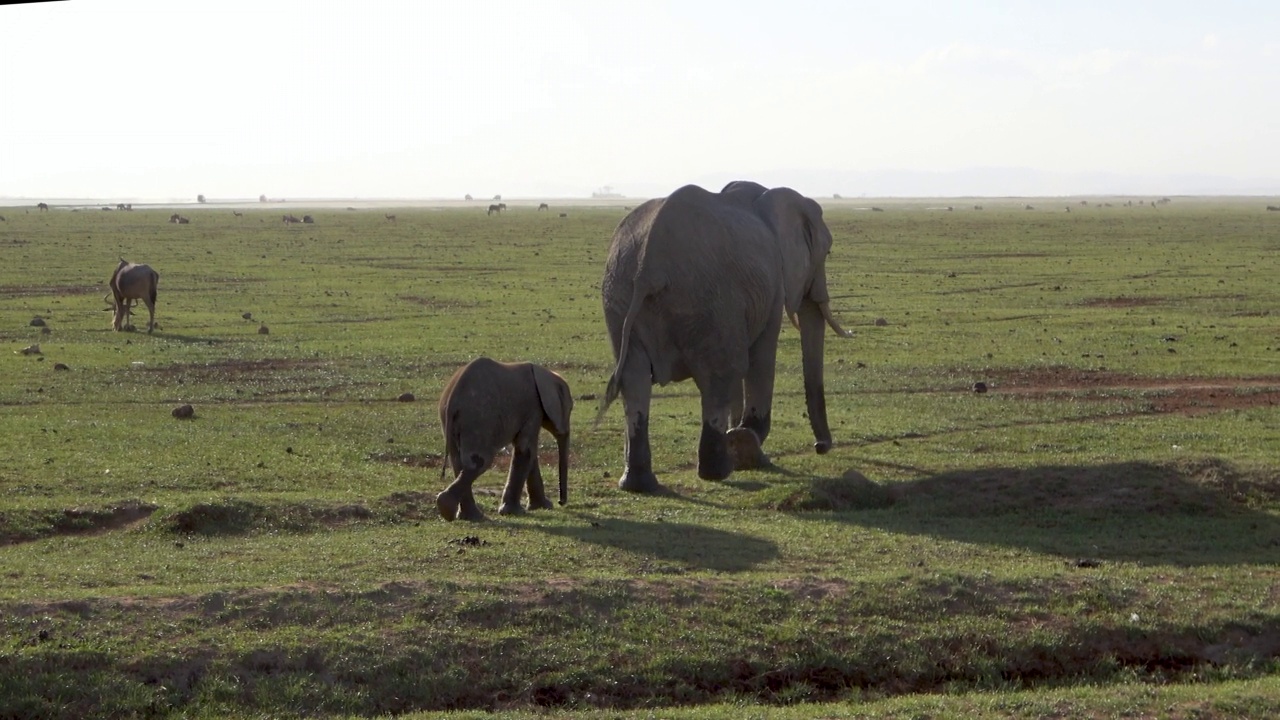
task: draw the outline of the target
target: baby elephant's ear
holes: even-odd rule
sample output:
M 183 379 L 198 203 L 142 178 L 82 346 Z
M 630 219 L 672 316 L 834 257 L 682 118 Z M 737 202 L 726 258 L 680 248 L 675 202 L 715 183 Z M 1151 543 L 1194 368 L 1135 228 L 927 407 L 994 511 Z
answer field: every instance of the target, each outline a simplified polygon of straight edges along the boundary
M 535 365 L 532 369 L 537 390 L 545 417 L 550 421 L 558 435 L 568 435 L 570 428 L 570 418 L 573 402 L 567 383 L 561 376 L 545 368 Z

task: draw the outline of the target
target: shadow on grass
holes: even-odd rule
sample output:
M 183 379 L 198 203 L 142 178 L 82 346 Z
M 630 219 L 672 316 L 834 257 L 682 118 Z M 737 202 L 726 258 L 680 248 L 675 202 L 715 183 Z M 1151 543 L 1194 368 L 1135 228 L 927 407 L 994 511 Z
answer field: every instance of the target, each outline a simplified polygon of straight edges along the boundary
M 1002 467 L 947 471 L 907 482 L 881 485 L 850 469 L 841 478 L 812 478 L 775 506 L 786 511 L 829 510 L 840 520 L 897 533 L 929 536 L 954 541 L 1024 549 L 1080 561 L 1122 561 L 1146 564 L 1201 565 L 1268 565 L 1280 562 L 1280 518 L 1272 511 L 1280 501 L 1280 473 L 1273 471 L 1244 471 L 1221 459 L 1212 458 L 1165 464 L 1142 462 L 1014 468 Z
M 619 549 L 673 565 L 664 569 L 679 572 L 687 569 L 732 572 L 749 570 L 778 556 L 779 550 L 775 542 L 755 536 L 686 523 L 657 521 L 643 521 L 614 518 L 597 520 L 583 516 L 589 522 L 583 526 L 565 527 L 561 526 L 541 527 L 537 529 L 549 534 Z

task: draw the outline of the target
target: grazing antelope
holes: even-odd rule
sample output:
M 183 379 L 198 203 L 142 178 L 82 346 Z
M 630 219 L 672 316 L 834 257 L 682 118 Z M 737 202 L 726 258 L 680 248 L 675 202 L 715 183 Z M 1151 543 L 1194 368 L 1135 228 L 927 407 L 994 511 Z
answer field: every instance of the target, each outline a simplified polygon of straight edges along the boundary
M 47 211 L 50 209 L 48 204 L 44 202 L 39 202 L 37 207 L 39 211 Z
M 385 219 L 388 221 L 393 223 L 396 222 L 396 215 L 394 214 L 384 214 Z
M 121 257 L 120 262 L 110 279 L 109 284 L 113 298 L 114 311 L 112 327 L 117 331 L 125 329 L 125 321 L 130 314 L 131 300 L 143 300 L 149 311 L 148 333 L 153 332 L 155 325 L 155 308 L 158 285 L 158 273 L 147 265 L 130 263 Z
M 243 218 L 243 212 L 239 211 L 233 210 L 233 216 L 239 218 Z
M 544 202 L 539 204 L 538 209 L 539 211 L 548 210 L 549 210 L 549 206 L 548 204 Z

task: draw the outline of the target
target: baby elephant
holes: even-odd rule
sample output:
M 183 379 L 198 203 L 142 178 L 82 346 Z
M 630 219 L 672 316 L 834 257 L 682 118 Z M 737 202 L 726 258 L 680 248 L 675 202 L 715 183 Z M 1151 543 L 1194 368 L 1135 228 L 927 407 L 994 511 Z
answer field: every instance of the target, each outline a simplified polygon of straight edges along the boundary
M 442 393 L 439 410 L 445 441 L 445 457 L 456 478 L 437 498 L 438 513 L 446 520 L 458 518 L 473 521 L 484 520 L 484 515 L 477 506 L 472 491 L 473 482 L 492 465 L 495 455 L 508 445 L 513 446 L 513 455 L 499 513 L 505 515 L 522 513 L 521 498 L 527 482 L 530 510 L 553 507 L 546 495 L 537 455 L 539 431 L 544 427 L 556 438 L 559 452 L 559 501 L 562 506 L 567 502 L 567 479 L 570 445 L 570 418 L 573 402 L 568 383 L 556 373 L 531 363 L 503 363 L 482 357 L 471 362 L 454 374 Z

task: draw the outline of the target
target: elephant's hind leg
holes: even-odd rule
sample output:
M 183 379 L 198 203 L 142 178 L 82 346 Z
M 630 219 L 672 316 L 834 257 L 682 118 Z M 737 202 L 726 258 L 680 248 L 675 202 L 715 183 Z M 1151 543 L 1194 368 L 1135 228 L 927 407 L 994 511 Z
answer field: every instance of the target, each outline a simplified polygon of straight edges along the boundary
M 706 480 L 722 480 L 728 478 L 735 466 L 730 454 L 726 434 L 732 404 L 731 393 L 741 386 L 741 380 L 722 375 L 698 383 L 702 399 L 702 413 L 703 421 L 698 454 L 698 476 Z
M 529 510 L 551 509 L 555 506 L 546 495 L 544 481 L 540 469 L 540 464 L 535 452 L 528 478 Z
M 436 497 L 438 511 L 443 519 L 451 521 L 456 518 L 471 521 L 483 521 L 485 517 L 476 504 L 471 486 L 489 465 L 477 455 L 472 454 L 467 465 L 450 485 Z

